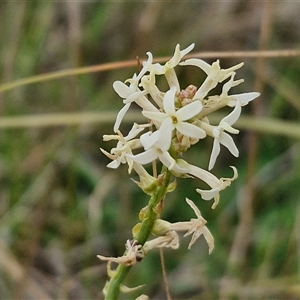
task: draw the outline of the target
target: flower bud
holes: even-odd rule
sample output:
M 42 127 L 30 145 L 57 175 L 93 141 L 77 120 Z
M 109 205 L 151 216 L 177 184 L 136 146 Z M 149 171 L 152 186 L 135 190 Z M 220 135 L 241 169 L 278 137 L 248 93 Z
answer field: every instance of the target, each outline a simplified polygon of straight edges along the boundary
M 152 234 L 157 235 L 155 236 L 160 236 L 165 235 L 165 233 L 169 231 L 171 223 L 170 223 L 166 221 L 161 219 L 157 219 L 156 221 L 155 219 L 154 225 L 152 230 Z

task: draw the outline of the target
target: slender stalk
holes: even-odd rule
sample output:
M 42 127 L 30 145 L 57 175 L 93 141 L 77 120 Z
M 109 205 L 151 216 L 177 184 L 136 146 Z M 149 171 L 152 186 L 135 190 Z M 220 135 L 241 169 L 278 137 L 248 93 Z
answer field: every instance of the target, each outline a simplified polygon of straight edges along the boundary
M 71 76 L 75 76 L 80 75 L 106 71 L 110 70 L 128 68 L 136 66 L 136 60 L 128 60 L 126 61 L 122 61 L 102 64 L 77 68 L 60 70 L 19 79 L 14 81 L 4 83 L 0 85 L 0 93 L 19 87 L 40 82 L 53 80 Z M 261 57 L 270 58 L 291 57 L 295 57 L 300 56 L 300 51 L 297 49 L 283 49 L 281 50 L 250 51 L 233 51 L 211 52 L 199 52 L 192 55 L 186 55 L 186 58 L 197 57 L 202 58 L 224 58 L 228 57 L 243 58 L 254 58 Z M 161 57 L 152 61 L 155 62 L 163 62 L 167 61 L 171 57 Z
M 160 213 L 159 209 L 157 209 L 160 203 L 165 197 L 167 190 L 171 177 L 171 173 L 163 168 L 161 175 L 162 178 L 158 179 L 159 183 L 157 190 L 153 194 L 149 200 L 146 213 L 143 221 L 142 222 L 140 230 L 135 239 L 136 239 L 139 244 L 144 245 L 148 239 L 150 235 L 155 221 Z M 117 300 L 120 293 L 120 288 L 131 268 L 131 266 L 127 266 L 120 264 L 114 272 L 114 275 L 110 279 L 106 286 L 106 291 L 105 300 Z
M 167 300 L 171 300 L 171 296 L 169 288 L 169 285 L 167 279 L 167 275 L 165 266 L 165 262 L 163 248 L 160 248 L 159 250 L 160 255 L 161 265 L 163 276 L 164 284 L 166 295 Z

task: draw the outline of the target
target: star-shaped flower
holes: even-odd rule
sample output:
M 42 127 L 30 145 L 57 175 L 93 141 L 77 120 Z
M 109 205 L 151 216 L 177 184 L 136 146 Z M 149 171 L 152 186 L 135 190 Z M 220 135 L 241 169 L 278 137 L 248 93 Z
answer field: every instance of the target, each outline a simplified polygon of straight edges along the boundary
M 230 80 L 223 85 L 222 92 L 219 96 L 212 96 L 219 98 L 219 103 L 223 106 L 227 105 L 231 107 L 235 106 L 238 101 L 241 106 L 244 106 L 248 104 L 248 103 L 256 98 L 261 94 L 257 92 L 255 92 L 243 93 L 230 95 L 228 94 L 230 89 L 235 86 L 243 82 L 244 80 L 242 79 L 238 80 L 234 80 L 235 75 L 235 71 L 231 76 Z
M 173 130 L 176 129 L 182 134 L 189 137 L 198 139 L 203 138 L 207 135 L 204 130 L 190 123 L 186 122 L 196 116 L 202 109 L 202 105 L 201 101 L 195 101 L 177 110 L 175 108 L 175 97 L 176 89 L 173 85 L 170 90 L 166 92 L 163 101 L 163 106 L 164 112 L 158 112 L 144 111 L 142 112 L 144 116 L 154 121 L 161 123 L 161 128 L 159 129 L 160 135 L 164 136 L 163 140 L 170 141 L 171 139 Z
M 221 69 L 220 65 L 219 60 L 218 60 L 211 65 L 200 59 L 187 59 L 178 65 L 185 66 L 189 65 L 198 67 L 204 71 L 207 75 L 207 77 L 203 83 L 199 88 L 197 92 L 194 97 L 194 99 L 202 99 L 206 96 L 208 92 L 214 88 L 219 83 L 223 81 L 232 75 L 234 72 L 236 70 L 243 66 L 243 62 L 237 65 L 227 69 Z
M 210 172 L 206 170 L 188 163 L 185 160 L 181 159 L 176 159 L 176 164 L 172 170 L 173 171 L 178 173 L 177 176 L 188 174 L 193 176 L 196 177 L 204 182 L 212 188 L 213 188 L 217 187 L 220 183 L 219 179 L 214 175 Z
M 181 59 L 193 49 L 195 45 L 193 42 L 191 45 L 184 49 L 180 51 L 180 45 L 178 44 L 176 45 L 174 54 L 172 58 L 163 65 L 162 65 L 158 63 L 152 65 L 152 71 L 153 71 L 155 75 L 160 75 L 164 74 L 169 71 L 169 70 L 174 68 L 180 63 Z
M 234 174 L 233 178 L 223 178 L 219 179 L 214 175 L 208 171 L 196 166 L 189 164 L 182 159 L 177 159 L 175 164 L 171 172 L 177 172 L 176 176 L 181 176 L 185 174 L 191 175 L 201 180 L 211 187 L 211 190 L 207 190 L 195 189 L 201 196 L 203 200 L 209 200 L 214 199 L 214 202 L 211 208 L 215 208 L 219 201 L 220 196 L 219 193 L 227 187 L 230 186 L 231 182 L 235 180 L 238 176 L 236 168 L 232 167 Z
M 231 185 L 232 181 L 234 181 L 238 176 L 237 170 L 235 167 L 231 166 L 234 172 L 234 174 L 232 178 L 221 178 L 218 185 L 209 190 L 196 189 L 197 192 L 201 195 L 202 199 L 207 200 L 209 200 L 214 199 L 214 203 L 212 207 L 214 209 L 217 205 L 219 201 L 220 196 L 219 195 L 220 191 L 224 190 L 226 188 Z
M 156 79 L 154 74 L 152 73 L 148 74 L 150 75 L 145 75 L 141 78 L 141 82 L 139 86 L 143 88 L 151 97 L 158 106 L 158 107 L 162 109 L 163 107 L 163 98 L 165 93 L 160 91 L 158 87 L 156 85 Z
M 238 158 L 239 152 L 232 138 L 226 131 L 233 134 L 237 134 L 239 131 L 231 126 L 237 121 L 241 113 L 241 106 L 239 101 L 237 101 L 235 106 L 231 113 L 229 114 L 221 120 L 218 126 L 213 126 L 209 124 L 207 120 L 202 122 L 200 126 L 206 131 L 206 133 L 214 138 L 213 147 L 210 158 L 209 165 L 209 170 L 213 169 L 216 159 L 220 152 L 220 143 L 224 146 L 236 157 Z
M 179 238 L 178 234 L 174 231 L 170 230 L 171 231 L 168 231 L 163 235 L 148 241 L 144 244 L 143 248 L 145 255 L 149 253 L 152 249 L 157 248 L 164 248 L 164 247 L 168 248 L 177 249 L 179 246 Z
M 134 241 L 127 240 L 126 243 L 126 251 L 124 255 L 120 257 L 106 257 L 101 255 L 97 255 L 98 258 L 104 261 L 113 262 L 120 264 L 124 264 L 126 266 L 130 266 L 136 264 L 136 262 L 142 260 L 144 256 L 144 252 L 141 245 Z
M 204 237 L 209 247 L 209 253 L 211 253 L 214 247 L 214 239 L 212 235 L 208 229 L 205 225 L 207 222 L 202 216 L 200 211 L 196 205 L 190 199 L 186 198 L 186 201 L 191 208 L 192 208 L 195 213 L 197 217 L 196 219 L 192 218 L 190 221 L 182 222 L 177 222 L 170 225 L 170 230 L 179 231 L 187 231 L 184 236 L 186 236 L 192 234 L 192 238 L 188 246 L 189 250 L 191 247 L 199 237 L 203 234 Z
M 146 110 L 153 111 L 157 111 L 157 109 L 145 96 L 148 92 L 145 90 L 141 91 L 138 87 L 140 79 L 144 76 L 147 71 L 149 71 L 149 68 L 152 62 L 152 54 L 148 51 L 148 60 L 144 64 L 143 68 L 138 75 L 134 74 L 132 78 L 127 80 L 130 84 L 128 87 L 125 83 L 120 81 L 116 81 L 113 83 L 113 87 L 116 92 L 123 99 L 124 106 L 118 113 L 114 127 L 114 132 L 118 132 L 117 131 L 124 116 L 128 110 L 132 102 L 136 102 L 139 106 Z
M 152 132 L 147 132 L 140 136 L 140 141 L 146 151 L 135 155 L 127 154 L 127 158 L 139 164 L 147 164 L 154 161 L 158 158 L 167 168 L 172 169 L 176 162 L 172 157 L 168 151 L 170 147 L 171 140 L 168 141 L 163 139 L 163 135 L 159 135 L 159 131 Z
M 132 149 L 136 149 L 142 146 L 139 139 L 134 139 L 139 133 L 145 129 L 149 125 L 139 125 L 135 123 L 134 124 L 128 135 L 124 137 L 118 129 L 117 135 L 104 135 L 103 138 L 104 141 L 114 140 L 118 140 L 117 146 L 111 149 L 110 153 L 101 148 L 100 147 L 101 152 L 113 161 L 106 166 L 114 169 L 118 168 L 121 163 L 123 164 L 128 163 L 129 167 L 128 172 L 130 173 L 132 169 L 133 165 L 133 161 L 129 160 L 126 154 L 132 154 Z
M 228 115 L 221 120 L 219 124 L 213 131 L 213 135 L 214 139 L 212 152 L 210 157 L 209 166 L 209 170 L 211 170 L 215 163 L 216 159 L 220 152 L 220 144 L 224 145 L 235 157 L 238 157 L 239 153 L 238 149 L 235 144 L 232 137 L 227 133 L 225 131 L 229 132 L 233 134 L 237 134 L 240 130 L 235 129 L 231 126 L 237 121 L 240 115 L 241 111 L 241 107 L 239 103 L 237 103 L 233 111 Z
M 164 75 L 165 76 L 168 83 L 169 87 L 174 86 L 175 86 L 178 93 L 180 90 L 180 86 L 174 69 L 180 62 L 183 57 L 193 49 L 195 44 L 192 44 L 185 49 L 184 49 L 180 51 L 180 46 L 178 43 L 175 48 L 175 51 L 173 57 L 163 65 L 157 63 L 150 66 L 150 76 L 160 75 Z

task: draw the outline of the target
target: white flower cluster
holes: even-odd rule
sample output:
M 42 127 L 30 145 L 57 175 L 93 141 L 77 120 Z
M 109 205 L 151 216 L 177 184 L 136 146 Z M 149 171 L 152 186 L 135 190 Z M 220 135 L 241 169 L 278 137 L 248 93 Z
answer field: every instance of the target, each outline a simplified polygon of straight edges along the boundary
M 237 171 L 233 166 L 234 176 L 230 178 L 218 178 L 209 172 L 214 166 L 220 151 L 220 143 L 224 146 L 235 156 L 240 155 L 231 135 L 240 132 L 232 126 L 240 116 L 242 107 L 257 97 L 259 93 L 253 92 L 229 95 L 229 90 L 244 80 L 234 80 L 236 72 L 244 63 L 222 70 L 218 60 L 211 65 L 200 59 L 188 59 L 182 62 L 182 58 L 194 48 L 194 43 L 182 51 L 177 44 L 173 57 L 163 65 L 153 62 L 153 55 L 148 51 L 148 60 L 144 62 L 141 71 L 124 82 L 118 81 L 114 82 L 113 86 L 118 95 L 123 99 L 124 106 L 119 112 L 114 127 L 115 135 L 104 135 L 104 141 L 114 140 L 118 141 L 116 147 L 111 149 L 110 153 L 102 149 L 100 150 L 113 161 L 106 165 L 111 168 L 116 168 L 121 164 L 128 163 L 129 173 L 134 169 L 140 178 L 140 187 L 145 191 L 151 191 L 150 186 L 154 183 L 155 179 L 147 173 L 143 166 L 154 161 L 158 160 L 172 172 L 174 176 L 181 177 L 194 176 L 205 182 L 212 189 L 206 190 L 196 189 L 204 200 L 214 199 L 213 209 L 217 204 L 219 200 L 219 192 L 229 186 L 233 180 L 237 178 Z M 192 145 L 207 137 L 213 138 L 213 146 L 208 165 L 208 171 L 197 166 L 191 165 L 180 157 Z M 190 85 L 184 89 L 180 86 L 175 70 L 176 66 L 194 66 L 204 71 L 207 76 L 203 83 L 198 86 Z M 127 136 L 123 136 L 119 129 L 123 118 L 133 101 L 142 109 L 141 113 L 150 121 L 146 124 L 134 124 Z M 234 109 L 216 125 L 211 125 L 208 118 L 209 114 L 226 106 Z M 165 75 L 168 85 L 168 91 L 160 91 L 156 84 L 157 76 Z M 221 95 L 212 95 L 215 87 L 224 82 Z
M 210 254 L 214 246 L 214 239 L 206 225 L 206 221 L 195 204 L 191 200 L 186 199 L 187 204 L 192 208 L 197 216 L 188 221 L 171 223 L 159 218 L 163 198 L 166 193 L 174 190 L 176 186 L 175 182 L 165 181 L 165 176 L 172 174 L 176 177 L 197 177 L 211 188 L 206 190 L 196 189 L 204 200 L 214 199 L 213 208 L 219 203 L 219 193 L 231 184 L 237 177 L 237 169 L 233 167 L 233 178 L 218 178 L 209 171 L 213 168 L 220 151 L 220 144 L 224 146 L 235 156 L 240 155 L 231 135 L 240 132 L 231 126 L 239 119 L 242 107 L 257 97 L 259 93 L 253 92 L 229 95 L 229 90 L 244 81 L 235 79 L 235 71 L 241 67 L 242 63 L 227 69 L 221 69 L 218 60 L 211 65 L 200 59 L 188 59 L 182 62 L 182 58 L 194 48 L 194 43 L 182 51 L 177 44 L 173 57 L 163 65 L 153 62 L 152 54 L 148 52 L 148 60 L 144 62 L 141 71 L 124 82 L 118 81 L 114 82 L 113 86 L 118 95 L 123 99 L 124 107 L 119 111 L 114 127 L 114 135 L 104 135 L 104 141 L 116 140 L 117 144 L 110 152 L 100 149 L 111 161 L 107 166 L 111 168 L 117 168 L 122 164 L 128 164 L 128 173 L 134 171 L 138 174 L 140 182 L 135 181 L 143 191 L 152 196 L 148 205 L 140 211 L 139 217 L 142 222 L 137 224 L 133 227 L 133 239 L 126 242 L 126 251 L 122 257 L 113 257 L 97 256 L 102 260 L 108 262 L 108 276 L 115 280 L 113 285 L 108 281 L 104 289 L 105 294 L 112 290 L 118 281 L 119 269 L 113 271 L 110 266 L 112 262 L 128 267 L 141 260 L 151 249 L 166 247 L 177 249 L 179 245 L 179 236 L 176 232 L 185 231 L 185 236 L 192 235 L 189 247 L 203 234 L 208 245 Z M 206 137 L 213 137 L 213 146 L 207 170 L 191 164 L 183 159 L 183 155 L 190 147 Z M 174 68 L 178 67 L 193 66 L 202 70 L 207 76 L 203 83 L 198 86 L 190 85 L 182 90 Z M 132 128 L 125 137 L 119 129 L 124 116 L 134 101 L 141 109 L 141 114 L 149 120 L 144 124 L 133 124 Z M 216 125 L 211 125 L 208 118 L 210 114 L 226 106 L 231 107 L 231 112 Z M 158 161 L 163 165 L 162 172 L 156 177 L 149 174 L 143 165 Z M 151 233 L 156 237 L 150 240 L 141 237 L 149 218 L 149 210 L 157 214 L 152 218 Z M 167 91 L 161 91 L 156 84 L 157 76 L 165 76 L 168 86 Z M 219 84 L 223 84 L 221 94 L 214 95 L 214 89 Z M 132 290 L 120 284 L 120 291 L 127 292 Z M 156 199 L 155 206 L 150 205 L 151 199 Z M 145 294 L 136 299 L 149 299 Z M 164 185 L 163 195 L 158 193 Z

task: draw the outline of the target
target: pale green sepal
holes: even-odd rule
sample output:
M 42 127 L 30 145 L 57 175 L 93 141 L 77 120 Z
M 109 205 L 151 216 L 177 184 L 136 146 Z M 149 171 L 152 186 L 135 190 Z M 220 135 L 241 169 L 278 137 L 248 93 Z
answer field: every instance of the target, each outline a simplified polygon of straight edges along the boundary
M 140 231 L 141 225 L 141 223 L 137 223 L 132 229 L 132 233 L 134 238 L 135 239 Z
M 152 196 L 155 191 L 156 191 L 157 187 L 157 182 L 155 178 L 152 182 L 149 180 L 141 178 L 141 181 L 139 181 L 132 179 L 132 181 L 138 185 L 141 189 L 142 191 L 148 195 Z
M 161 219 L 156 219 L 158 220 L 155 220 L 152 230 L 152 234 L 157 236 L 161 236 L 166 234 L 170 229 L 170 225 L 172 224 L 166 221 Z
M 124 285 L 120 285 L 120 291 L 124 293 L 128 293 L 136 291 L 144 286 L 146 285 L 141 285 L 131 288 L 128 287 Z
M 173 192 L 176 188 L 177 187 L 177 183 L 176 178 L 173 182 L 168 185 L 167 189 L 167 193 Z

